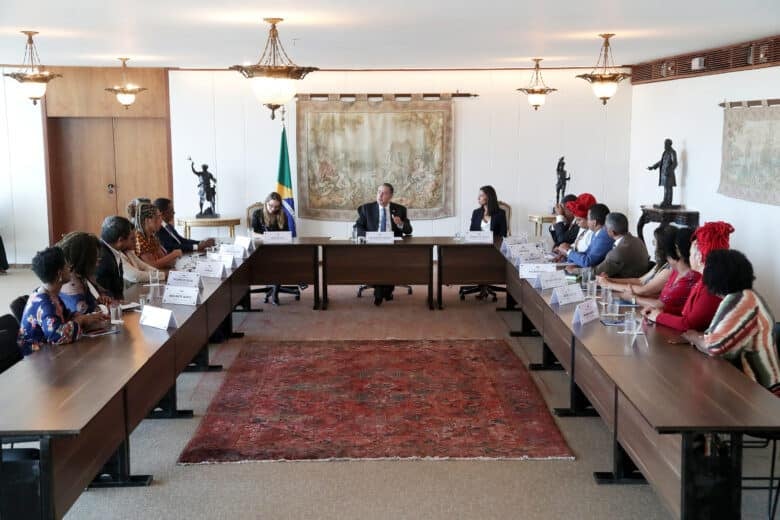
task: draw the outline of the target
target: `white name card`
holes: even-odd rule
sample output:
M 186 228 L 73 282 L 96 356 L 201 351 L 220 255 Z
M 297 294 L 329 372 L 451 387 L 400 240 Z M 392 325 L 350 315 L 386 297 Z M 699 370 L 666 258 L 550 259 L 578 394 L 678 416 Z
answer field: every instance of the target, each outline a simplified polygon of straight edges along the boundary
M 243 259 L 248 256 L 247 249 L 239 245 L 235 244 L 221 244 L 220 249 L 220 253 L 225 254 L 229 254 L 233 255 L 236 259 Z
M 293 239 L 291 231 L 277 231 L 275 232 L 267 231 L 262 234 L 262 240 L 264 244 L 271 244 L 292 243 L 292 239 Z
M 182 271 L 170 271 L 167 280 L 167 285 L 171 286 L 188 287 L 202 288 L 202 282 L 199 274 L 194 272 Z
M 241 246 L 243 248 L 248 252 L 254 251 L 254 243 L 252 239 L 248 236 L 237 236 L 235 239 L 235 245 Z
M 532 284 L 534 288 L 545 290 L 567 285 L 567 279 L 564 271 L 560 270 L 539 273 L 537 277 Z
M 559 305 L 565 305 L 571 303 L 580 302 L 585 299 L 581 288 L 578 283 L 555 288 L 552 295 L 551 303 L 556 303 Z
M 493 232 L 489 230 L 487 231 L 467 231 L 465 234 L 465 242 L 474 243 L 487 243 L 492 244 L 494 240 Z
M 368 231 L 366 234 L 366 244 L 394 244 L 394 234 L 392 231 L 380 232 L 372 232 Z
M 555 264 L 543 263 L 525 263 L 518 266 L 519 276 L 521 278 L 529 279 L 536 278 L 540 273 L 557 271 Z
M 583 325 L 599 318 L 599 310 L 596 301 L 592 299 L 588 299 L 577 305 L 573 318 L 573 324 L 579 324 Z
M 522 233 L 506 237 L 504 237 L 502 243 L 508 245 L 513 245 L 524 244 L 528 242 L 528 238 L 526 233 Z
M 225 266 L 221 260 L 215 260 L 199 260 L 197 263 L 196 271 L 200 276 L 214 278 L 222 278 L 226 276 Z
M 207 259 L 213 261 L 217 261 L 222 262 L 225 269 L 232 269 L 237 266 L 236 259 L 232 254 L 222 253 L 207 253 Z
M 198 287 L 188 287 L 167 285 L 163 297 L 163 303 L 166 304 L 189 305 L 197 305 L 199 293 L 200 292 Z
M 145 305 L 140 318 L 140 324 L 163 330 L 167 330 L 169 328 L 179 328 L 173 313 L 170 309 L 166 309 L 152 306 L 147 304 Z

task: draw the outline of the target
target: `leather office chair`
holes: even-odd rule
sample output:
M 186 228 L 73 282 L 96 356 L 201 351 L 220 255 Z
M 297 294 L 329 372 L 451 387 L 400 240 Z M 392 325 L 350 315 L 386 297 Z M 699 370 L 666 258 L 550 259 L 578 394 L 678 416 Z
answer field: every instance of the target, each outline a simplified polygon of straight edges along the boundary
M 470 294 L 477 294 L 477 299 L 485 299 L 491 296 L 493 302 L 497 302 L 497 293 L 502 292 L 506 292 L 505 288 L 492 285 L 473 285 L 471 286 L 462 286 L 459 290 L 459 295 L 461 300 L 465 300 L 465 297 Z M 507 223 L 507 235 L 511 236 L 511 206 L 505 202 L 499 201 L 499 207 L 505 211 Z
M 301 284 L 296 286 L 286 285 L 276 286 L 272 285 L 256 288 L 250 288 L 249 294 L 257 294 L 261 293 L 265 294 L 264 303 L 268 303 L 270 298 L 275 305 L 279 302 L 278 298 L 279 294 L 289 294 L 294 295 L 296 301 L 299 301 L 301 296 L 301 290 L 309 286 L 305 284 Z M 246 225 L 248 230 L 252 230 L 252 218 L 256 210 L 262 210 L 264 202 L 257 202 L 247 207 L 246 220 Z
M 10 309 L 13 315 L 16 319 L 19 326 L 21 323 L 23 312 L 29 297 L 29 295 L 22 295 L 13 300 L 10 305 Z
M 9 313 L 0 317 L 0 374 L 23 358 L 21 353 L 17 344 L 17 336 L 19 329 L 19 323 L 17 319 Z

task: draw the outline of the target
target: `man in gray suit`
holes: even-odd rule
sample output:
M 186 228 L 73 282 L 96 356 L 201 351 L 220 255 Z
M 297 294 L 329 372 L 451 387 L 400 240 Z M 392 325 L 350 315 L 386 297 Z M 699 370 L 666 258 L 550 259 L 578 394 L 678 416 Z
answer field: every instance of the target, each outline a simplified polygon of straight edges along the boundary
M 643 241 L 628 232 L 628 219 L 623 213 L 611 212 L 606 217 L 605 226 L 608 234 L 614 241 L 613 247 L 602 262 L 596 266 L 595 270 L 598 275 L 602 273 L 611 278 L 632 278 L 639 277 L 647 272 L 649 265 L 649 258 L 647 250 Z

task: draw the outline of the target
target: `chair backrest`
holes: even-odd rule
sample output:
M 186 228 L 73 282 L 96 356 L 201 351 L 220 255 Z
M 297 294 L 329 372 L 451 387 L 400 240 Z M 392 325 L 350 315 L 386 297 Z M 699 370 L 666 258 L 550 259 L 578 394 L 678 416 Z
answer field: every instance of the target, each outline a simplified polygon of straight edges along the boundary
M 28 301 L 29 295 L 22 295 L 13 300 L 9 306 L 11 311 L 13 315 L 17 321 L 17 325 L 21 324 L 22 317 L 24 309 Z
M 9 314 L 0 316 L 0 374 L 23 358 L 22 354 L 17 345 L 17 336 L 19 329 L 19 324 L 15 317 Z
M 252 218 L 255 211 L 263 207 L 264 202 L 255 202 L 247 208 L 246 217 L 246 226 L 248 230 L 252 231 Z
M 512 211 L 511 206 L 507 203 L 503 201 L 498 201 L 499 207 L 504 210 L 506 214 L 507 226 L 507 235 L 510 236 L 511 234 L 511 215 Z
M 774 326 L 773 331 L 776 348 L 776 349 L 780 354 L 780 322 L 776 322 Z

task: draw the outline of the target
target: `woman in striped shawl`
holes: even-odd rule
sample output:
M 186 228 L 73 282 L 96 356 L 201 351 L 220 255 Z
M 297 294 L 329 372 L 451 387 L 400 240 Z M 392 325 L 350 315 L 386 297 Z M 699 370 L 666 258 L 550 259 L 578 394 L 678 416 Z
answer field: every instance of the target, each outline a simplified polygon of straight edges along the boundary
M 711 356 L 721 356 L 733 363 L 749 377 L 780 397 L 780 369 L 773 331 L 774 319 L 765 302 L 752 288 L 754 278 L 752 265 L 741 252 L 734 250 L 715 250 L 708 255 L 702 281 L 710 292 L 723 298 L 706 332 L 702 335 L 692 329 L 682 335 L 700 350 Z

